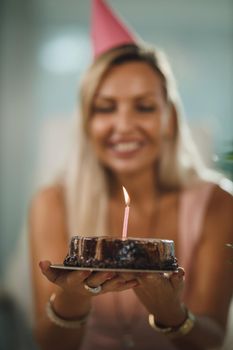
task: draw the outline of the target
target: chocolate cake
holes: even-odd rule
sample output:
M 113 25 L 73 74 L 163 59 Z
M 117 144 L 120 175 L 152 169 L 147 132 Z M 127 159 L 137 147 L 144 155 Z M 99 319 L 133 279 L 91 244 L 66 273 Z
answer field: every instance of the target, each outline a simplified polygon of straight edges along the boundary
M 105 236 L 85 237 L 79 236 L 75 236 L 71 239 L 69 252 L 64 261 L 64 265 L 69 266 L 83 267 L 100 268 L 138 269 L 161 270 L 174 270 L 178 267 L 174 252 L 174 242 L 170 240 L 165 240 L 149 238 L 128 238 L 124 240 L 115 237 Z

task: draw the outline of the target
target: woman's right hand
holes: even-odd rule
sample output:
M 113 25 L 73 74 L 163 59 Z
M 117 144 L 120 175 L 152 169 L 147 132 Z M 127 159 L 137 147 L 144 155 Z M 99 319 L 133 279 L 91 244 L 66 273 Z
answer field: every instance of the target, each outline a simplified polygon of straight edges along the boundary
M 51 262 L 46 260 L 39 263 L 39 266 L 43 275 L 52 283 L 59 288 L 56 288 L 56 296 L 53 301 L 53 308 L 56 314 L 62 318 L 67 319 L 79 319 L 88 314 L 91 308 L 91 299 L 89 294 L 84 287 L 84 280 L 90 275 L 90 271 L 70 271 L 54 269 L 50 267 Z
M 82 296 L 88 298 L 96 295 L 86 288 L 85 289 L 85 285 L 93 288 L 101 286 L 101 291 L 98 295 L 108 292 L 117 291 L 121 291 L 135 287 L 139 284 L 138 280 L 134 276 L 129 274 L 123 278 L 121 274 L 118 274 L 114 272 L 102 272 L 80 271 L 69 271 L 54 269 L 50 268 L 51 262 L 49 261 L 41 261 L 39 265 L 43 274 L 44 274 L 49 281 L 55 284 L 60 287 L 62 291 L 70 295 Z
M 52 262 L 45 260 L 47 261 L 40 261 L 39 266 L 43 275 L 52 283 L 56 285 L 61 288 L 62 291 L 65 292 L 69 294 L 74 294 L 78 295 L 89 296 L 89 294 L 84 287 L 84 280 L 92 273 L 89 271 L 70 271 L 64 270 L 54 269 L 50 267 L 51 263 Z

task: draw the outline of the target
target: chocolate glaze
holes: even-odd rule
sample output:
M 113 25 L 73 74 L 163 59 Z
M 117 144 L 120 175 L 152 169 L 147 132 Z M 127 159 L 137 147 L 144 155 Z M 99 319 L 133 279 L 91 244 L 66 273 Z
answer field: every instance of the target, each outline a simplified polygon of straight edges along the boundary
M 178 267 L 174 252 L 174 242 L 170 240 L 166 240 L 147 238 L 128 238 L 124 240 L 118 238 L 105 236 L 99 237 L 100 236 L 91 237 L 75 236 L 71 239 L 69 252 L 64 261 L 64 265 L 69 266 L 103 268 L 118 268 L 162 270 L 174 270 Z

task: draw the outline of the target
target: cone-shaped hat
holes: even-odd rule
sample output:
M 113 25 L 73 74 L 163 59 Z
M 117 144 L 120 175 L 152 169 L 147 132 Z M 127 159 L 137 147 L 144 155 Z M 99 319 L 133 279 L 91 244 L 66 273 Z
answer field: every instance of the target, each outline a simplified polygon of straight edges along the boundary
M 122 45 L 127 44 L 131 44 L 136 43 L 136 37 L 130 31 L 127 27 L 113 12 L 106 4 L 103 0 L 92 0 L 92 7 L 91 30 L 91 34 L 93 50 L 94 57 L 96 57 L 112 48 Z

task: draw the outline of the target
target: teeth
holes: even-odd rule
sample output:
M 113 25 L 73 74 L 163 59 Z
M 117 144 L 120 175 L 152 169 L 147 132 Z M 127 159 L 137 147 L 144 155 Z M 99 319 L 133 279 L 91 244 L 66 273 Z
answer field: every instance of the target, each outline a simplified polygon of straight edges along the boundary
M 128 142 L 126 143 L 120 143 L 116 144 L 113 146 L 114 150 L 121 152 L 133 151 L 139 148 L 140 146 L 141 145 L 137 142 Z

